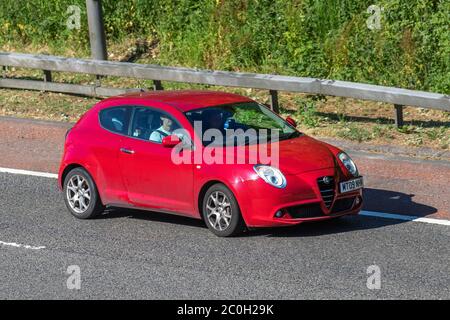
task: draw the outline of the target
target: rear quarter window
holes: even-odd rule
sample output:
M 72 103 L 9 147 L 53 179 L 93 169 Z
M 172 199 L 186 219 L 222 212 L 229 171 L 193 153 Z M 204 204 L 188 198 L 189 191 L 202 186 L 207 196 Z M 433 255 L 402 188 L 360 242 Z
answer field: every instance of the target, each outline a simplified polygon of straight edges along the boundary
M 131 109 L 126 107 L 113 107 L 100 111 L 99 118 L 100 123 L 103 128 L 112 132 L 127 135 L 128 131 L 130 119 Z

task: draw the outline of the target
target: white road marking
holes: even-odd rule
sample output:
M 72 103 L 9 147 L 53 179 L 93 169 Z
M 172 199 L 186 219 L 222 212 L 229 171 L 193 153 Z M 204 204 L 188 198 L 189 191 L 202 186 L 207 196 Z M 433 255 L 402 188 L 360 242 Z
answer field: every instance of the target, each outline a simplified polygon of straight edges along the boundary
M 11 243 L 0 241 L 0 245 L 9 246 L 20 248 L 28 249 L 33 250 L 40 250 L 46 248 L 45 246 L 35 246 L 20 244 L 12 242 Z
M 403 215 L 397 214 L 383 213 L 381 212 L 365 211 L 364 210 L 360 212 L 360 215 L 366 216 L 377 217 L 400 220 L 426 223 L 443 225 L 450 226 L 450 220 L 441 219 L 427 218 L 415 216 Z
M 8 168 L 4 168 L 0 167 L 0 173 L 6 173 L 24 175 L 41 177 L 58 179 L 58 175 L 57 174 L 42 172 L 31 171 L 25 170 L 16 169 Z
M 386 213 L 381 212 L 367 211 L 364 210 L 360 212 L 360 215 L 373 217 L 377 217 L 389 219 L 417 222 L 434 224 L 450 226 L 450 220 L 440 219 L 426 218 L 422 217 L 405 215 Z M 59 175 L 51 173 L 23 170 L 8 168 L 4 168 L 0 167 L 0 173 L 5 173 L 25 175 L 34 176 L 57 179 Z M 0 244 L 2 244 L 1 240 Z

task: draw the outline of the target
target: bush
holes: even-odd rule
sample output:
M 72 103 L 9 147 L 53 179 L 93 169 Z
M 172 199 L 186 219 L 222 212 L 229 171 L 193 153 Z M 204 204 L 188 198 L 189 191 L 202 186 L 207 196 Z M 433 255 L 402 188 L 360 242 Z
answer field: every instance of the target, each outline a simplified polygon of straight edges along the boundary
M 119 43 L 126 38 L 159 38 L 159 54 L 155 62 L 170 65 L 179 65 L 204 68 L 272 73 L 355 81 L 446 93 L 450 92 L 450 2 L 445 0 L 381 0 L 376 3 L 385 9 L 381 14 L 381 29 L 370 31 L 365 22 L 370 16 L 367 10 L 372 1 L 360 0 L 121 0 L 103 0 L 105 26 L 109 43 Z M 7 45 L 18 48 L 30 44 L 47 44 L 51 53 L 63 53 L 69 49 L 79 54 L 89 53 L 89 44 L 84 0 L 34 0 L 22 1 L 0 0 L 0 45 Z M 82 9 L 81 30 L 68 30 L 65 25 L 68 16 L 67 9 L 69 5 L 77 5 Z

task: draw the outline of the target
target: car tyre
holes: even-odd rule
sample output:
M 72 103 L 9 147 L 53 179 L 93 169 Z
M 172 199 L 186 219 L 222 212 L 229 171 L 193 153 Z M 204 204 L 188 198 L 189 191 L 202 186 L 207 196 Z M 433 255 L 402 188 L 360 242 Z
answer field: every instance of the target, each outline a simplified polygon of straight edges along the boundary
M 206 192 L 203 198 L 202 211 L 203 218 L 207 226 L 211 232 L 220 237 L 229 237 L 238 235 L 246 229 L 246 226 L 241 214 L 239 206 L 235 197 L 233 194 L 225 185 L 219 183 L 211 186 Z
M 89 173 L 85 169 L 78 167 L 69 172 L 65 178 L 63 183 L 64 199 L 66 205 L 72 215 L 80 219 L 88 219 L 93 218 L 101 213 L 105 209 L 100 198 L 97 187 Z

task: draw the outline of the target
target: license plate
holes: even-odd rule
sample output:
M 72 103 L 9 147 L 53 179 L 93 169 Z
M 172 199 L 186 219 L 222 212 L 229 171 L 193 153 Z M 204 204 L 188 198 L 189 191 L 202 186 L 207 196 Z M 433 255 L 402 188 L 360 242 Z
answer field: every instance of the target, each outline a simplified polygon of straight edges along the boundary
M 349 192 L 352 191 L 359 189 L 363 187 L 363 178 L 361 177 L 349 181 L 343 182 L 340 183 L 340 192 L 343 193 Z

